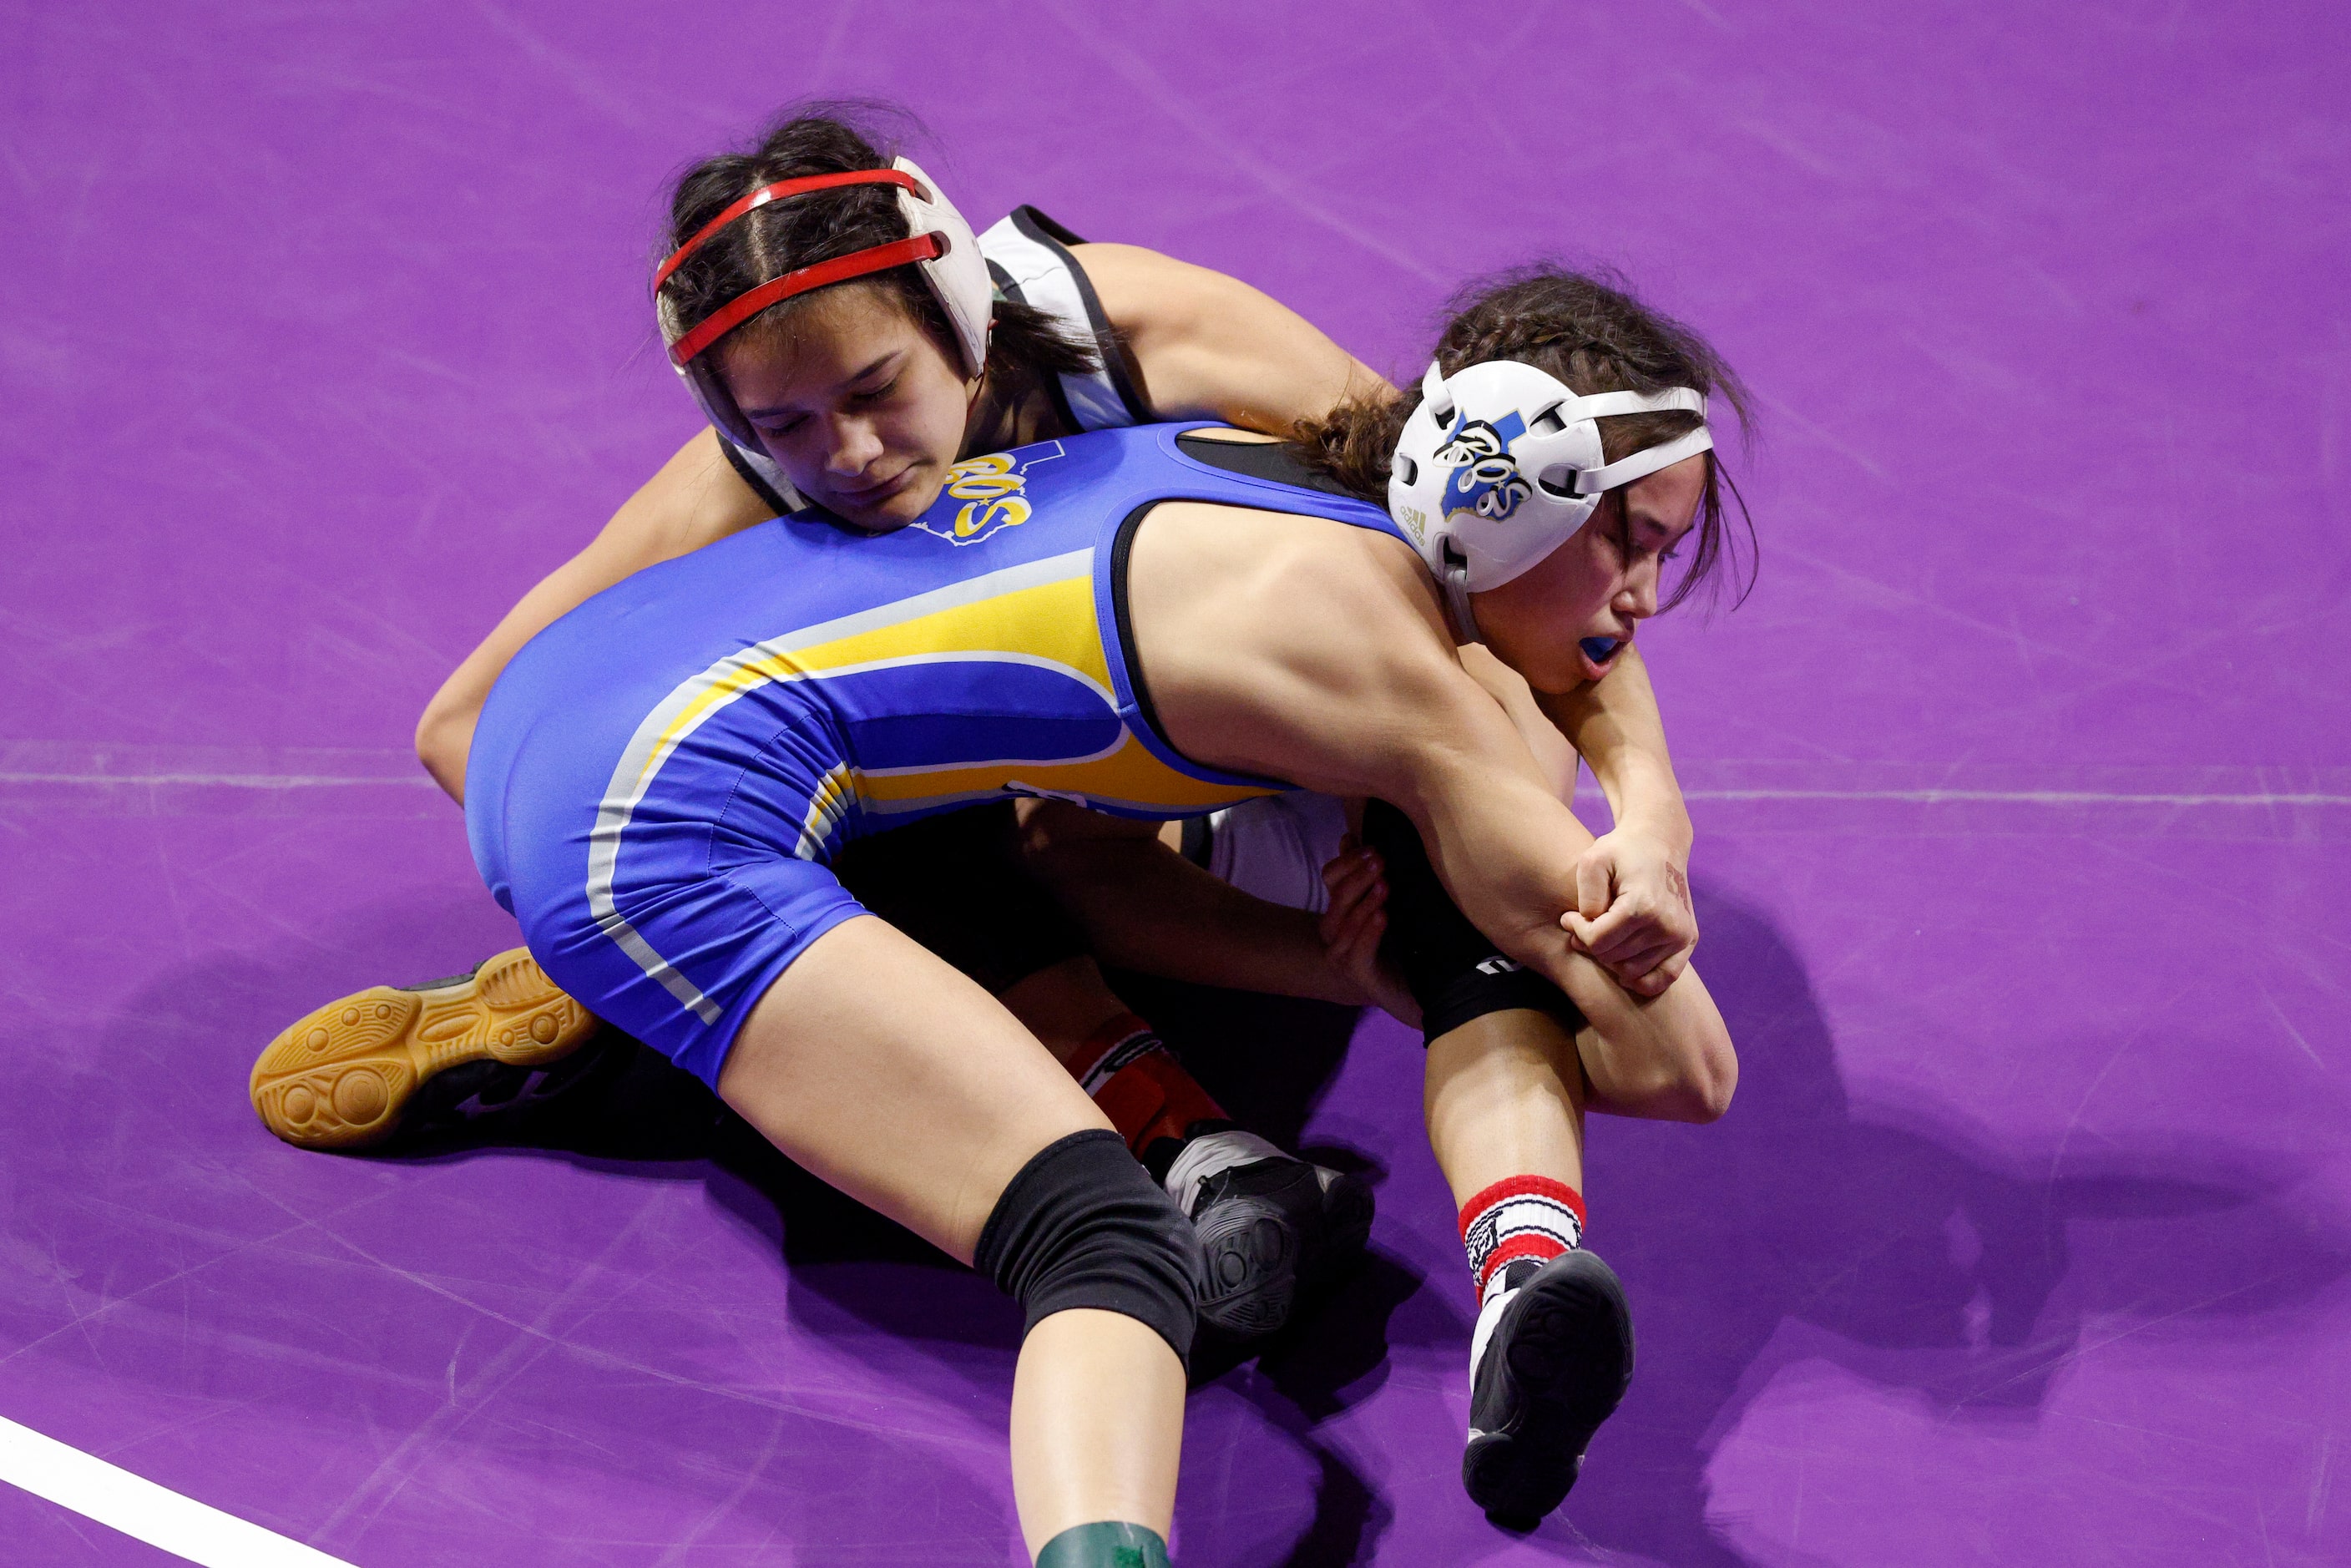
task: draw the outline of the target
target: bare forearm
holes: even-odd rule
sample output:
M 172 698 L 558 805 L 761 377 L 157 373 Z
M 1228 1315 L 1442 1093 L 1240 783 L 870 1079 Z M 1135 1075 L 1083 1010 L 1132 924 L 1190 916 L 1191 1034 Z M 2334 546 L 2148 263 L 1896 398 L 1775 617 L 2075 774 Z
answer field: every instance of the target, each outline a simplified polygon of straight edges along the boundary
M 1532 767 L 1510 770 L 1462 758 L 1417 779 L 1413 800 L 1395 802 L 1414 818 L 1435 868 L 1464 915 L 1511 957 L 1562 985 L 1573 951 L 1559 918 L 1576 904 L 1576 860 L 1593 841 L 1592 832 L 1535 777 Z
M 1673 986 L 1655 997 L 1628 991 L 1606 968 L 1566 942 L 1557 922 L 1562 882 L 1572 895 L 1575 860 L 1593 841 L 1564 806 L 1521 781 L 1463 777 L 1460 789 L 1437 788 L 1423 803 L 1435 859 L 1465 914 L 1510 956 L 1558 984 L 1590 1022 L 1576 1039 L 1593 1110 L 1624 1115 L 1703 1122 L 1721 1114 L 1736 1084 L 1736 1057 L 1719 1013 L 1694 973 L 1685 970 Z
M 1393 395 L 1389 383 L 1295 312 L 1239 280 L 1136 246 L 1092 243 L 1078 252 L 1105 309 L 1123 335 L 1148 402 L 1162 418 L 1209 417 L 1284 437 L 1301 421 L 1324 418 L 1343 402 Z
M 1078 916 L 1101 960 L 1113 965 L 1200 984 L 1346 1002 L 1359 1001 L 1349 981 L 1332 969 L 1311 915 L 1242 894 L 1152 839 L 1059 833 L 1032 821 L 1025 839 L 1028 864 Z
M 476 691 L 473 667 L 475 660 L 469 658 L 434 695 L 419 720 L 413 741 L 418 758 L 433 779 L 456 802 L 463 805 L 465 775 L 472 738 L 488 687 L 488 680 L 481 680 Z M 495 668 L 487 679 L 495 680 Z
M 1666 841 L 1678 859 L 1686 859 L 1692 842 L 1692 829 L 1670 756 L 1655 692 L 1637 648 L 1628 647 L 1604 680 L 1562 695 L 1537 695 L 1538 703 L 1587 762 L 1608 800 L 1616 824 L 1647 832 Z
M 454 799 L 462 800 L 466 757 L 481 707 L 507 662 L 536 633 L 588 599 L 644 568 L 683 554 L 764 519 L 768 510 L 728 466 L 711 431 L 692 437 L 653 478 L 625 503 L 588 547 L 533 587 L 454 672 L 428 704 L 414 736 L 417 751 L 428 771 Z

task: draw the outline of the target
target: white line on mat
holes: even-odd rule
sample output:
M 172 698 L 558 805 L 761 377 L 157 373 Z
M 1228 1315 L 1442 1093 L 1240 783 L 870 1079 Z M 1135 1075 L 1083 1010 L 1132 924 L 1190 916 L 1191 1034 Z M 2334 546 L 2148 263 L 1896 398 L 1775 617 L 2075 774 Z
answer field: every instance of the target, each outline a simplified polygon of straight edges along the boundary
M 440 788 L 431 778 L 420 775 L 392 777 L 367 776 L 167 773 L 145 775 L 0 772 L 0 784 L 48 784 L 83 786 L 200 786 L 273 789 L 380 785 L 383 786 Z
M 187 1497 L 5 1418 L 0 1418 L 0 1479 L 139 1540 L 208 1568 L 352 1568 L 347 1562 Z
M 2351 805 L 2351 796 L 2319 793 L 2253 794 L 2202 793 L 2128 793 L 2056 790 L 1998 790 L 1940 789 L 1854 790 L 1750 789 L 1695 789 L 1685 791 L 1687 799 L 1700 800 L 1823 800 L 1908 802 L 1928 804 L 1978 802 L 2060 805 L 2236 806 L 2249 807 Z

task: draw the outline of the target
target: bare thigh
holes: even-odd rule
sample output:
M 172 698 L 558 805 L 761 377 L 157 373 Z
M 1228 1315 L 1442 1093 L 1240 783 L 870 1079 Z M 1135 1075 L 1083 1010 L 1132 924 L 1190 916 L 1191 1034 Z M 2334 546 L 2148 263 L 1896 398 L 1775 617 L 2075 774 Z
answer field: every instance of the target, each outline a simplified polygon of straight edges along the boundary
M 985 1222 L 1011 1177 L 1041 1148 L 1071 1133 L 1110 1124 L 1045 1047 L 987 991 L 879 918 L 865 915 L 837 925 L 797 958 L 755 1007 L 732 1049 L 717 1086 L 721 1096 L 789 1156 L 830 1183 L 968 1263 Z

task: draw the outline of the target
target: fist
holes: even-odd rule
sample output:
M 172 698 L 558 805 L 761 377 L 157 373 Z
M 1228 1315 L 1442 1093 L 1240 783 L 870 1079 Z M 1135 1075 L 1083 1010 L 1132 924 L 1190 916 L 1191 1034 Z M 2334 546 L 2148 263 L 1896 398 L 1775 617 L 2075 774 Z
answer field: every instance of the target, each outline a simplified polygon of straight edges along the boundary
M 1699 935 L 1685 873 L 1668 845 L 1646 834 L 1617 829 L 1595 841 L 1576 862 L 1577 907 L 1560 917 L 1572 946 L 1604 966 L 1625 988 L 1646 998 L 1662 994 L 1687 967 Z

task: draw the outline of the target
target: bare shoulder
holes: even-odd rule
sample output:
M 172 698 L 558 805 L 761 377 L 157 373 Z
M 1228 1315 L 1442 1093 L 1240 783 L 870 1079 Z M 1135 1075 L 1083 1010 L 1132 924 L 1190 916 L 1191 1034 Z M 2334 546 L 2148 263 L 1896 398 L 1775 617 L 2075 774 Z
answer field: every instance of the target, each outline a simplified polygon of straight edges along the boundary
M 1136 655 L 1170 742 L 1198 760 L 1343 794 L 1375 792 L 1394 736 L 1425 731 L 1415 716 L 1458 702 L 1468 681 L 1454 655 L 1433 588 L 1410 549 L 1387 536 L 1332 520 L 1200 503 L 1170 502 L 1155 508 L 1134 538 L 1126 590 Z
M 1136 538 L 1133 592 L 1154 592 L 1163 586 L 1179 590 L 1202 611 L 1250 615 L 1276 605 L 1347 607 L 1383 622 L 1392 618 L 1424 627 L 1441 640 L 1442 618 L 1435 590 L 1411 548 L 1388 534 L 1330 518 L 1207 502 L 1171 500 L 1154 507 Z M 1201 432 L 1209 438 L 1251 444 L 1268 439 L 1249 431 Z

